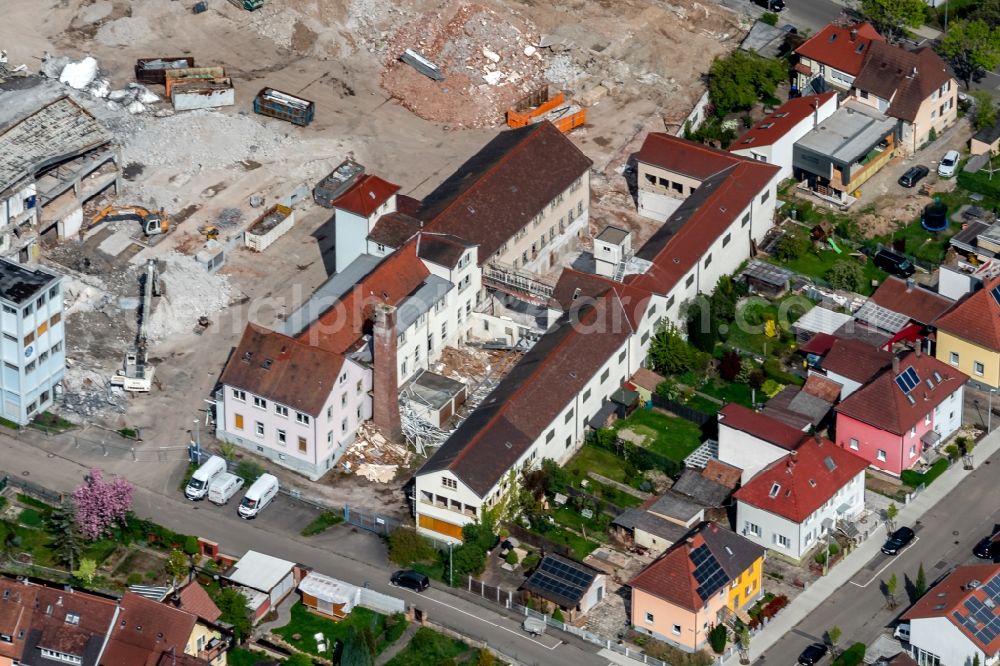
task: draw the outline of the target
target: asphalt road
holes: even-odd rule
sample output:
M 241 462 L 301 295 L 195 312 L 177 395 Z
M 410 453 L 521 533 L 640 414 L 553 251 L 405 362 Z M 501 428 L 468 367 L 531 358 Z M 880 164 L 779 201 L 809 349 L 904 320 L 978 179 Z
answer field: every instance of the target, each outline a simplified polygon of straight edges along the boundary
M 922 562 L 928 584 L 946 574 L 955 566 L 968 562 L 982 562 L 971 555 L 973 546 L 1000 521 L 1000 512 L 996 500 L 996 466 L 1000 467 L 1000 451 L 989 460 L 980 465 L 954 490 L 923 516 L 915 528 L 917 539 L 906 549 L 895 557 L 878 554 L 847 584 L 832 595 L 769 649 L 758 662 L 791 666 L 805 647 L 812 642 L 823 641 L 825 632 L 835 625 L 842 629 L 841 647 L 860 641 L 869 644 L 882 632 L 890 633 L 895 621 L 909 606 L 908 592 Z M 897 576 L 898 586 L 896 597 L 898 607 L 893 611 L 888 610 L 882 586 L 894 572 Z M 820 666 L 826 666 L 831 658 L 827 655 Z
M 218 542 L 222 552 L 239 555 L 251 549 L 309 566 L 322 573 L 359 585 L 368 583 L 372 589 L 399 597 L 426 612 L 430 620 L 448 627 L 476 641 L 485 642 L 496 650 L 525 664 L 545 664 L 568 663 L 577 666 L 596 666 L 609 663 L 596 654 L 596 648 L 580 642 L 563 643 L 559 636 L 545 635 L 536 638 L 526 635 L 515 621 L 488 608 L 456 595 L 434 587 L 420 595 L 389 585 L 388 580 L 391 569 L 383 548 L 373 536 L 345 525 L 339 525 L 316 537 L 302 537 L 298 532 L 316 513 L 307 505 L 284 498 L 264 509 L 258 519 L 246 522 L 236 515 L 236 497 L 224 508 L 205 502 L 189 502 L 178 489 L 159 492 L 136 486 L 134 508 L 137 515 L 153 520 L 177 532 L 196 535 Z M 0 467 L 53 490 L 67 492 L 78 486 L 86 471 L 85 466 L 36 446 L 0 434 Z
M 830 22 L 839 19 L 844 9 L 843 5 L 832 0 L 786 0 L 786 9 L 779 14 L 779 26 L 789 23 L 798 28 L 800 32 L 808 29 L 811 34 L 815 34 Z

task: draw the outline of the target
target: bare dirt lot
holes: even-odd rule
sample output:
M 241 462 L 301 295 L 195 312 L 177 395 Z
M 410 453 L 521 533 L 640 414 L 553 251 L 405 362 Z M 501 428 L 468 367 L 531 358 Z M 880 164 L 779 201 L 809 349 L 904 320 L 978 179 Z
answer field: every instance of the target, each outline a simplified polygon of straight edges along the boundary
M 503 111 L 526 91 L 545 84 L 588 102 L 588 124 L 570 136 L 595 163 L 592 226 L 638 223 L 621 169 L 646 132 L 680 125 L 704 90 L 702 77 L 714 57 L 735 48 L 749 24 L 744 17 L 709 2 L 678 0 L 667 6 L 655 0 L 576 0 L 554 3 L 531 0 L 402 0 L 270 0 L 257 12 L 246 12 L 222 0 L 210 0 L 208 12 L 192 14 L 193 0 L 60 0 L 41 9 L 35 0 L 9 0 L 0 29 L 0 43 L 14 66 L 23 63 L 36 72 L 46 55 L 96 58 L 109 90 L 127 92 L 136 58 L 191 55 L 199 66 L 224 66 L 236 89 L 236 105 L 216 111 L 169 112 L 170 103 L 149 101 L 138 114 L 85 90 L 72 93 L 114 132 L 126 169 L 120 203 L 167 209 L 175 229 L 158 243 L 128 241 L 134 230 L 113 228 L 107 235 L 46 252 L 70 278 L 73 304 L 67 304 L 71 367 L 66 390 L 97 395 L 83 415 L 108 428 L 143 426 L 147 446 L 183 446 L 247 320 L 272 326 L 327 278 L 331 264 L 332 230 L 325 225 L 332 212 L 307 202 L 296 211 L 296 227 L 261 256 L 232 246 L 224 269 L 210 279 L 193 280 L 189 258 L 202 247 L 201 226 L 218 224 L 223 245 L 260 212 L 249 207 L 251 194 L 274 201 L 304 184 L 309 186 L 347 156 L 415 196 L 424 196 L 502 128 Z M 126 396 L 109 391 L 104 383 L 135 336 L 138 268 L 150 257 L 173 262 L 174 286 L 159 302 L 158 332 L 149 351 L 156 364 L 156 385 L 150 395 Z M 316 101 L 316 121 L 304 128 L 252 114 L 252 97 L 265 85 Z M 445 68 L 446 80 L 433 83 L 397 60 L 403 48 L 422 50 Z M 195 320 L 207 310 L 213 322 L 203 334 L 196 333 Z M 163 86 L 149 88 L 162 99 Z

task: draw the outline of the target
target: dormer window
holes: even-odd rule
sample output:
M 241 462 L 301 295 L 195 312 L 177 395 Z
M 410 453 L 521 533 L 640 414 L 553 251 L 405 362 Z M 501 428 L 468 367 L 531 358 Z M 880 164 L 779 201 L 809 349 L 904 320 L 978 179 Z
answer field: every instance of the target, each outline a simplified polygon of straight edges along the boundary
M 66 624 L 75 625 L 79 625 L 80 621 L 80 617 L 77 613 L 67 612 L 65 619 Z

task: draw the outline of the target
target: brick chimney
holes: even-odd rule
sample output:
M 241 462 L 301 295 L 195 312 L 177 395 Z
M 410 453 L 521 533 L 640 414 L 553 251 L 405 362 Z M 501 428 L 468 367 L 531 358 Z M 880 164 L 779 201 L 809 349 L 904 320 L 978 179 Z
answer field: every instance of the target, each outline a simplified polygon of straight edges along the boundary
M 373 413 L 375 425 L 388 440 L 399 443 L 403 442 L 398 397 L 396 307 L 385 304 L 376 304 L 375 309 L 375 321 L 373 333 Z

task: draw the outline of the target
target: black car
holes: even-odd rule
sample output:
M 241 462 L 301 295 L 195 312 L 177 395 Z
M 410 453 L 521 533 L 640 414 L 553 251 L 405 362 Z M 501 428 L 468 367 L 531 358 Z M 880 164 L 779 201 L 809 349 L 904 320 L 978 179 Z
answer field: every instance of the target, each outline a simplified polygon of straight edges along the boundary
M 813 666 L 819 662 L 826 654 L 828 650 L 827 646 L 822 643 L 813 643 L 802 652 L 798 658 L 798 664 L 805 666 Z
M 973 550 L 973 554 L 977 557 L 982 559 L 995 560 L 1000 559 L 1000 532 L 997 532 L 992 535 L 985 537 L 977 543 Z
M 915 533 L 911 528 L 903 526 L 897 529 L 887 540 L 881 549 L 884 554 L 891 555 L 896 555 L 901 551 L 914 539 Z
M 904 256 L 890 249 L 883 248 L 876 253 L 873 259 L 875 266 L 886 272 L 901 278 L 909 278 L 914 274 L 915 269 L 911 261 Z
M 425 590 L 429 587 L 429 580 L 427 576 L 419 572 L 412 570 L 399 570 L 392 574 L 391 581 L 393 585 L 410 589 L 416 592 L 421 592 Z
M 922 179 L 928 175 L 929 169 L 922 165 L 916 165 L 907 170 L 899 179 L 898 182 L 901 186 L 908 188 L 912 188 Z
M 780 12 L 785 8 L 785 4 L 784 0 L 753 0 L 754 4 L 773 12 Z

